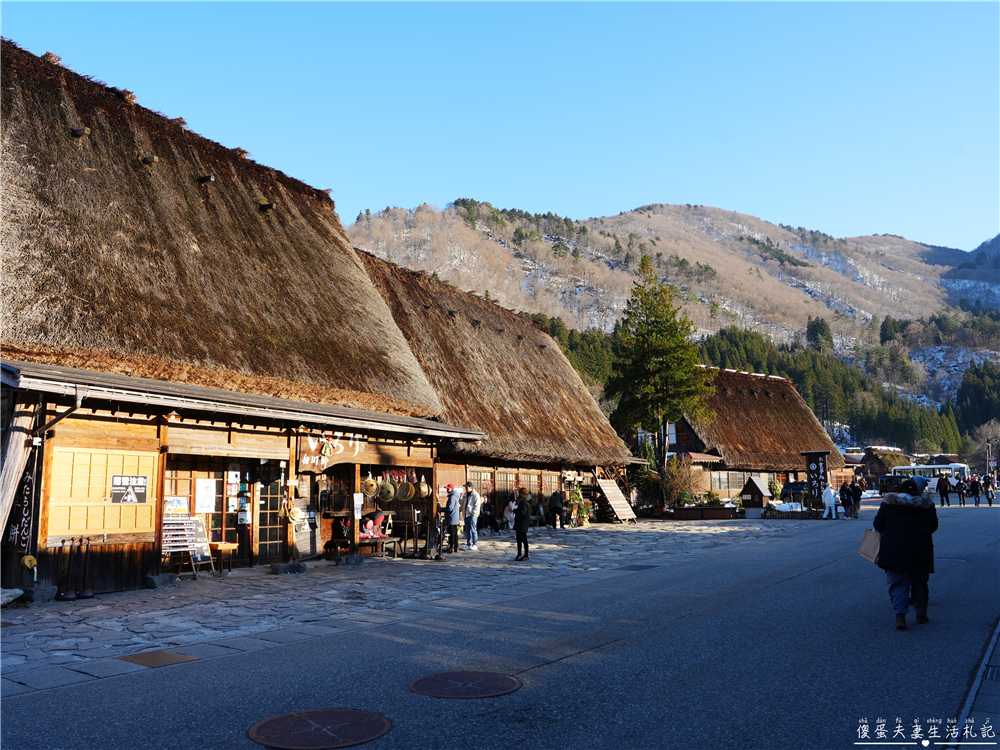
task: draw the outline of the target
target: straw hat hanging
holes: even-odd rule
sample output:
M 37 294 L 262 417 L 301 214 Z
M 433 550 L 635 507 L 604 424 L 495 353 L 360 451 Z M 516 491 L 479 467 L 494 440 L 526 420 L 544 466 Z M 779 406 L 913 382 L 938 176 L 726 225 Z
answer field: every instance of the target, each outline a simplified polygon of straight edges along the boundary
M 414 498 L 415 490 L 414 485 L 409 482 L 404 482 L 399 487 L 397 491 L 397 498 L 403 502 L 409 502 Z
M 381 502 L 389 502 L 396 496 L 396 489 L 390 482 L 382 481 L 379 485 L 378 497 Z
M 431 493 L 431 489 L 429 485 L 424 481 L 424 477 L 421 475 L 421 480 L 416 486 L 416 493 L 419 498 L 424 498 L 428 497 Z
M 367 479 L 363 481 L 361 486 L 363 494 L 370 497 L 375 495 L 379 490 L 379 485 L 372 477 L 369 471 Z

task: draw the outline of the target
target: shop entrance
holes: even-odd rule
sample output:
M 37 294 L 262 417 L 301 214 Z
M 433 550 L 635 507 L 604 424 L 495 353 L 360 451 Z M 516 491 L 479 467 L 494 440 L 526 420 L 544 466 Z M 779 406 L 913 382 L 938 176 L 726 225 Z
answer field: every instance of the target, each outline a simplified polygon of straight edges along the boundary
M 261 465 L 258 488 L 258 503 L 259 507 L 258 522 L 258 556 L 261 561 L 281 558 L 283 554 L 283 546 L 281 522 L 279 513 L 284 495 L 280 477 L 274 477 L 274 472 L 269 470 L 268 465 Z

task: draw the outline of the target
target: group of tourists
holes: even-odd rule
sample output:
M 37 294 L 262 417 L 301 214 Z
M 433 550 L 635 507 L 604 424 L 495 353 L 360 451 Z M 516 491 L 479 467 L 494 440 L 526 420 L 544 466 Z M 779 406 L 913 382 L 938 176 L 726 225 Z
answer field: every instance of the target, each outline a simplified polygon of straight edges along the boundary
M 845 482 L 841 485 L 840 492 L 840 501 L 845 510 L 845 518 L 858 518 L 863 494 L 863 490 L 857 478 L 856 478 L 849 483 Z
M 446 486 L 448 497 L 443 511 L 447 540 L 444 550 L 450 553 L 459 553 L 459 527 L 464 525 L 466 544 L 463 551 L 477 551 L 479 532 L 490 533 L 499 533 L 501 524 L 490 502 L 482 497 L 468 481 L 461 489 L 452 484 Z M 517 549 L 516 562 L 529 560 L 528 530 L 531 518 L 531 496 L 527 489 L 522 487 L 514 493 L 502 512 L 503 524 L 514 530 Z M 547 518 L 542 503 L 538 507 L 543 520 L 556 529 L 557 524 L 565 528 L 565 514 L 562 494 L 557 491 L 550 498 Z
M 939 475 L 935 486 L 940 498 L 940 503 L 942 507 L 946 505 L 950 507 L 950 497 L 952 493 L 957 494 L 959 506 L 965 506 L 967 496 L 971 496 L 976 506 L 980 506 L 980 498 L 984 495 L 990 507 L 995 497 L 995 481 L 992 475 L 987 473 L 980 476 L 972 474 L 969 480 L 960 477 L 955 480 L 943 474 Z
M 860 481 L 856 478 L 849 482 L 844 482 L 841 486 L 839 492 L 839 503 L 844 509 L 844 518 L 858 518 L 864 490 Z M 838 496 L 828 484 L 823 491 L 822 495 L 825 507 L 823 519 L 830 518 L 834 520 L 838 518 L 836 507 L 838 503 Z

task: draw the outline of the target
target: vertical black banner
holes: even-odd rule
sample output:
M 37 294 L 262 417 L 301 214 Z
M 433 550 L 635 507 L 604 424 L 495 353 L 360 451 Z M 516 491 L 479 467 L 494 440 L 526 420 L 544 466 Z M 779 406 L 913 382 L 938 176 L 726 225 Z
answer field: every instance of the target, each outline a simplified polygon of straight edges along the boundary
M 6 534 L 3 539 L 4 545 L 7 549 L 20 552 L 27 552 L 29 548 L 32 520 L 34 489 L 35 484 L 34 480 L 36 460 L 38 450 L 32 448 L 19 486 L 11 512 Z
M 808 501 L 810 505 L 821 505 L 823 491 L 827 485 L 827 457 L 831 451 L 811 451 L 801 452 L 801 455 L 805 456 L 806 460 L 808 495 Z

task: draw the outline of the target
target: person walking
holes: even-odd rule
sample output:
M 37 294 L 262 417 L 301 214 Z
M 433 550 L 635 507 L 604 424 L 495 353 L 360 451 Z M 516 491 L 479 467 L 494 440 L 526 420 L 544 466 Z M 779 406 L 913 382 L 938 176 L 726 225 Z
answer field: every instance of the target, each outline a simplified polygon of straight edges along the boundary
M 859 518 L 859 514 L 863 492 L 856 478 L 851 483 L 850 488 L 853 500 L 852 517 L 856 519 Z
M 989 506 L 991 507 L 994 496 L 994 479 L 990 473 L 985 474 L 982 482 L 985 495 Z
M 560 528 L 565 528 L 564 504 L 562 495 L 560 491 L 556 490 L 551 496 L 549 504 L 549 513 L 551 520 L 551 525 L 554 530 L 558 522 Z
M 852 515 L 854 501 L 854 497 L 849 484 L 845 481 L 841 486 L 839 492 L 840 502 L 844 509 L 845 518 L 850 518 Z
M 950 507 L 949 493 L 951 486 L 947 478 L 944 474 L 940 474 L 936 486 L 936 490 L 938 491 L 940 498 L 940 504 L 943 508 L 946 504 Z
M 445 489 L 449 492 L 444 512 L 444 519 L 447 530 L 448 541 L 447 541 L 449 553 L 455 553 L 459 552 L 459 527 L 462 523 L 461 506 L 461 500 L 462 492 L 452 484 L 448 484 Z
M 825 508 L 824 514 L 821 520 L 825 520 L 829 513 L 831 520 L 837 520 L 836 505 L 837 499 L 832 489 L 828 484 L 823 491 L 822 495 Z
M 873 522 L 873 528 L 881 534 L 877 565 L 886 571 L 888 589 L 896 619 L 896 628 L 905 631 L 909 600 L 912 595 L 917 624 L 928 623 L 928 576 L 934 572 L 934 552 L 932 536 L 938 527 L 938 519 L 932 499 L 923 492 L 926 486 L 919 481 L 923 477 L 914 477 L 904 482 L 898 493 L 887 493 Z
M 963 478 L 959 477 L 957 484 L 955 487 L 959 500 L 959 506 L 966 506 L 966 497 L 968 489 L 968 485 Z
M 517 556 L 514 561 L 526 561 L 529 559 L 528 536 L 528 531 L 530 523 L 530 498 L 526 488 L 520 488 L 518 492 L 518 499 L 515 511 L 514 526 L 517 549 Z
M 471 482 L 467 482 L 464 486 L 465 490 L 462 500 L 462 507 L 465 520 L 465 531 L 467 544 L 464 549 L 474 551 L 478 550 L 478 532 L 477 525 L 482 503 L 481 498 L 474 488 Z
M 977 476 L 973 474 L 969 487 L 969 493 L 973 499 L 976 507 L 980 506 L 980 499 L 982 491 L 982 486 Z

